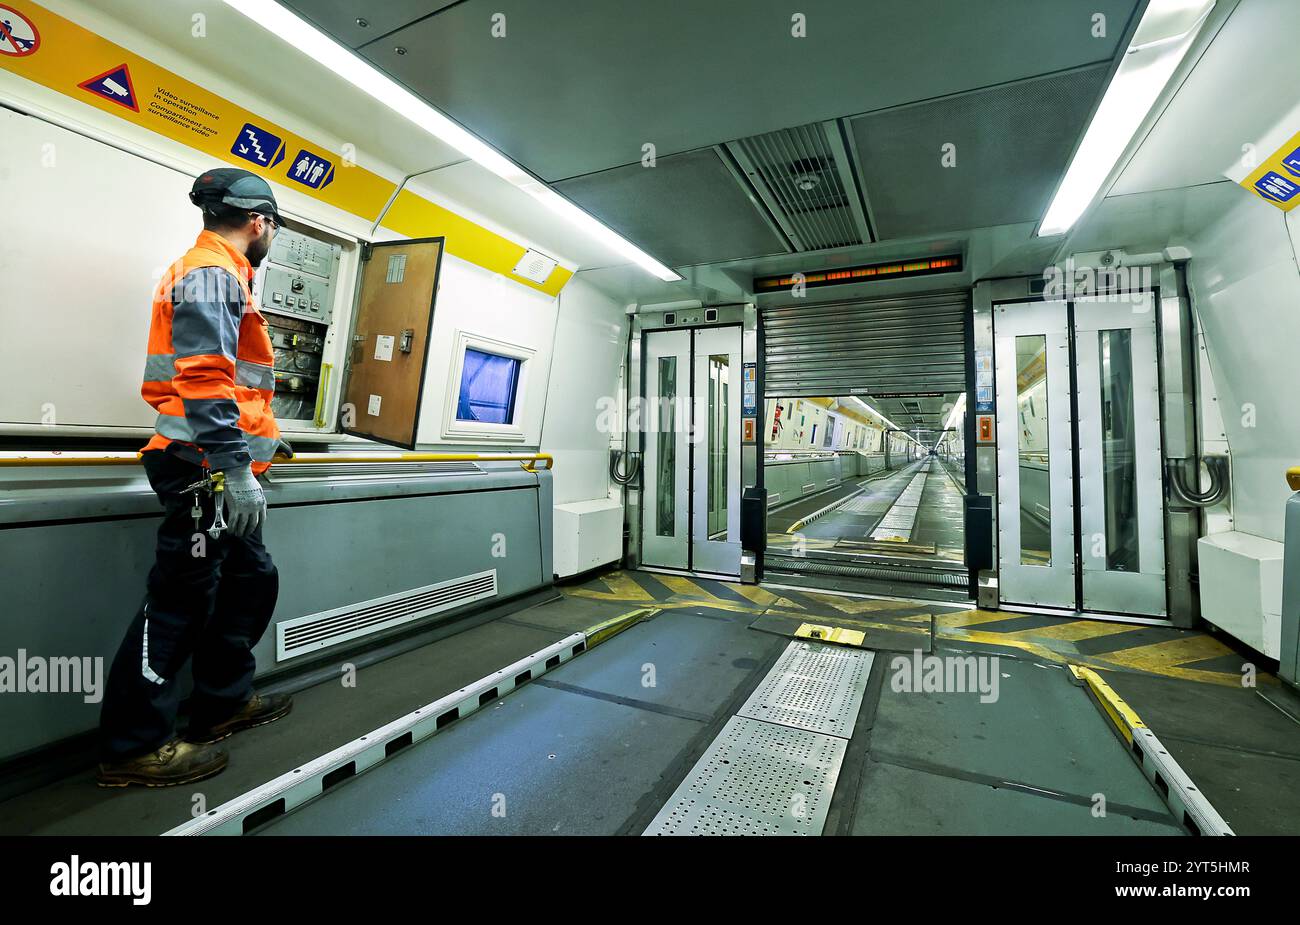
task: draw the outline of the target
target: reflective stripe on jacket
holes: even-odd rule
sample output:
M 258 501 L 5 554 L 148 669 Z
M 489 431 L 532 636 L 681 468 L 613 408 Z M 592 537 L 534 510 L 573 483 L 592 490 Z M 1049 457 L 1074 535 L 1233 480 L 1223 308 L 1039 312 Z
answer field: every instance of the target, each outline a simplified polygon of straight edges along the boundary
M 279 443 L 279 431 L 270 405 L 274 390 L 274 352 L 265 322 L 254 301 L 249 287 L 253 272 L 247 258 L 216 232 L 203 230 L 192 249 L 166 270 L 154 297 L 142 396 L 159 412 L 155 424 L 156 433 L 143 450 L 163 449 L 176 440 L 190 448 L 186 454 L 218 471 L 251 463 L 254 473 L 265 472 Z

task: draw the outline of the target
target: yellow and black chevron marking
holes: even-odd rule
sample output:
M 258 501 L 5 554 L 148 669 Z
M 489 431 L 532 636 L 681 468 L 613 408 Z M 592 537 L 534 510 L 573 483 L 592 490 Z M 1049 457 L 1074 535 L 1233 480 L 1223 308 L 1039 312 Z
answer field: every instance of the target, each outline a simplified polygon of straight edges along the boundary
M 832 623 L 858 629 L 883 629 L 929 635 L 932 617 L 935 638 L 1013 648 L 1047 661 L 1145 673 L 1217 684 L 1240 685 L 1243 658 L 1215 638 L 1204 633 L 1163 627 L 980 610 L 948 611 L 925 602 L 864 599 L 810 591 L 798 591 L 638 571 L 616 571 L 564 592 L 573 596 L 669 609 L 701 607 L 758 615 L 770 613 L 800 618 L 802 622 Z
M 1204 633 L 1163 627 L 1023 614 L 1001 611 L 968 610 L 935 615 L 935 637 L 1016 648 L 1047 660 L 1109 669 L 1126 670 L 1218 684 L 1240 684 L 1243 658 L 1215 638 Z

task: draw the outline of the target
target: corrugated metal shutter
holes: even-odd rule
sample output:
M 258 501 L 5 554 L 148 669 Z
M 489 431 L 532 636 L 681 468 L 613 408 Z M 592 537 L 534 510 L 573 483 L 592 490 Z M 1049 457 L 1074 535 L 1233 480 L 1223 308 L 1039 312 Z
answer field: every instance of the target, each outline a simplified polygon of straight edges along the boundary
M 965 391 L 965 327 L 969 314 L 969 293 L 964 291 L 895 298 L 837 303 L 781 305 L 761 309 L 765 341 L 765 397 L 831 397 L 858 394 L 874 394 Z

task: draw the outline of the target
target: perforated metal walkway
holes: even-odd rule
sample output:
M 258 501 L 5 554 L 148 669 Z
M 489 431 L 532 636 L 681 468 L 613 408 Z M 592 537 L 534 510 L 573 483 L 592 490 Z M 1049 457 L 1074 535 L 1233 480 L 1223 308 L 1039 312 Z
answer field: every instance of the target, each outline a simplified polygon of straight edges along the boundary
M 874 657 L 874 653 L 795 640 L 787 649 L 645 830 L 645 835 L 821 835 L 843 759 L 862 701 Z

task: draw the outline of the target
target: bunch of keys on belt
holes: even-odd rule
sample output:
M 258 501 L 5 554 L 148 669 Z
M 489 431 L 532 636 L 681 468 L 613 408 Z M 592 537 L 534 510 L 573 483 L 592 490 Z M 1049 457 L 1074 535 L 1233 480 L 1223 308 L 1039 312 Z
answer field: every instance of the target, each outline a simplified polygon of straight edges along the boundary
M 197 532 L 202 516 L 200 501 L 200 492 L 206 492 L 213 497 L 214 505 L 214 520 L 206 532 L 214 540 L 227 528 L 223 512 L 224 473 L 205 471 L 204 477 L 186 488 L 183 493 L 193 493 L 191 513 Z

